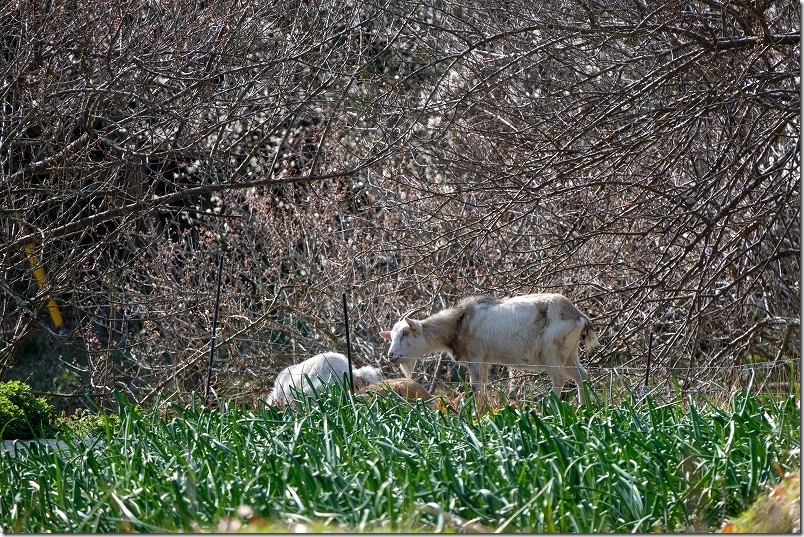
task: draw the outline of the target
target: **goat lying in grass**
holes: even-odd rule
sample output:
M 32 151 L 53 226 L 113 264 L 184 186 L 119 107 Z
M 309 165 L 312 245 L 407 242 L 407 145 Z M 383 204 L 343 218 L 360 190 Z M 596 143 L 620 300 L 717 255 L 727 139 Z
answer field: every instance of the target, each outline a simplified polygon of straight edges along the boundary
M 326 352 L 312 357 L 300 363 L 289 366 L 284 369 L 278 374 L 272 391 L 268 399 L 269 404 L 282 407 L 287 405 L 294 406 L 294 391 L 299 391 L 314 397 L 325 385 L 338 384 L 347 388 L 349 379 L 349 368 L 347 358 L 342 354 L 334 352 Z M 382 381 L 383 377 L 380 369 L 372 366 L 365 366 L 353 369 L 354 390 L 358 390 L 368 385 L 376 384 Z
M 437 398 L 432 394 L 422 385 L 415 380 L 403 378 L 385 380 L 375 385 L 367 385 L 360 389 L 358 393 L 365 394 L 373 393 L 383 395 L 389 395 L 392 391 L 413 404 L 418 400 L 424 400 L 432 409 L 438 409 Z

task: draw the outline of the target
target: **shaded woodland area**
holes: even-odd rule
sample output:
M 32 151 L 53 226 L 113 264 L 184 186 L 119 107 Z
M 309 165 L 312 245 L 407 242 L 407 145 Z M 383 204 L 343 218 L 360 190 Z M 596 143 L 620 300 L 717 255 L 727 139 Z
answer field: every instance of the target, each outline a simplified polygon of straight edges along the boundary
M 652 384 L 728 391 L 741 386 L 787 391 L 800 379 L 800 3 L 789 1 L 550 0 L 543 2 L 373 1 L 185 1 L 11 0 L 0 5 L 0 377 L 21 378 L 65 401 L 108 400 L 115 389 L 144 404 L 161 395 L 180 399 L 205 388 L 219 255 L 224 259 L 212 387 L 219 395 L 261 397 L 280 368 L 324 350 L 346 351 L 341 293 L 349 298 L 352 350 L 358 365 L 379 365 L 395 376 L 378 333 L 411 309 L 424 316 L 473 293 L 509 294 L 563 292 L 592 318 L 604 344 L 583 360 L 596 382 L 640 387 L 650 355 Z M 418 366 L 425 380 L 451 380 L 445 361 Z

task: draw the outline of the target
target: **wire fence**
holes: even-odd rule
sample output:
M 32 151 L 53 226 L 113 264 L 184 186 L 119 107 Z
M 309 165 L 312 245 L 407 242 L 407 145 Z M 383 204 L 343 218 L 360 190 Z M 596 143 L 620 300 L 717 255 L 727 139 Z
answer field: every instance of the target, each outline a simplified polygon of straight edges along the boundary
M 590 364 L 586 366 L 588 387 L 594 398 L 613 400 L 631 395 L 642 397 L 648 396 L 661 399 L 672 399 L 681 395 L 700 396 L 718 399 L 726 398 L 737 391 L 750 391 L 777 395 L 800 394 L 800 362 L 793 358 L 722 366 L 707 364 L 680 366 L 664 364 L 607 366 Z M 537 400 L 549 394 L 552 387 L 547 370 L 564 366 L 540 366 L 531 370 L 515 369 L 502 362 L 485 362 L 491 368 L 489 381 L 483 383 L 487 393 L 511 400 L 526 402 Z M 427 357 L 418 359 L 413 378 L 435 395 L 457 396 L 470 393 L 472 389 L 465 366 L 474 362 L 458 361 L 442 357 Z M 274 380 L 279 372 L 266 370 L 261 373 L 251 369 L 249 373 L 255 380 L 259 377 Z M 394 366 L 384 368 L 385 379 L 403 378 L 402 373 Z M 303 377 L 307 374 L 286 372 L 295 386 L 306 381 L 295 377 Z M 577 388 L 571 380 L 564 385 L 562 393 L 573 394 Z M 241 396 L 260 399 L 263 394 L 258 390 Z M 269 381 L 266 391 L 271 389 L 273 383 Z

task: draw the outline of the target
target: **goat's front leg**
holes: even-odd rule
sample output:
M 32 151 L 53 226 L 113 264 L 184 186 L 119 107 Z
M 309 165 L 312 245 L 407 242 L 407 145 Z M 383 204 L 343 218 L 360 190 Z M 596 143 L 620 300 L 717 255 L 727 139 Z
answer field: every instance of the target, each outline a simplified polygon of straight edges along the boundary
M 485 363 L 478 359 L 472 358 L 467 360 L 467 365 L 470 383 L 479 409 L 486 409 L 488 406 L 488 400 L 486 394 L 486 387 L 488 379 L 489 369 L 489 364 Z
M 489 365 L 476 359 L 472 358 L 467 360 L 467 368 L 468 370 L 470 383 L 473 391 L 476 395 L 481 395 L 485 394 L 489 370 Z

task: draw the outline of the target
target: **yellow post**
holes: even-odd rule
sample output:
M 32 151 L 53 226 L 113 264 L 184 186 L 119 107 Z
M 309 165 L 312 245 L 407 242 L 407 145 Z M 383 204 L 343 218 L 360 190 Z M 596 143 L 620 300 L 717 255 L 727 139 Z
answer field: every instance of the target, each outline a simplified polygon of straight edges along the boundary
M 34 246 L 31 242 L 24 246 L 30 264 L 33 268 L 34 276 L 40 289 L 44 288 L 46 281 L 45 273 L 35 253 Z M 63 320 L 55 300 L 48 300 L 48 310 L 52 319 L 55 328 L 57 329 L 62 326 Z

